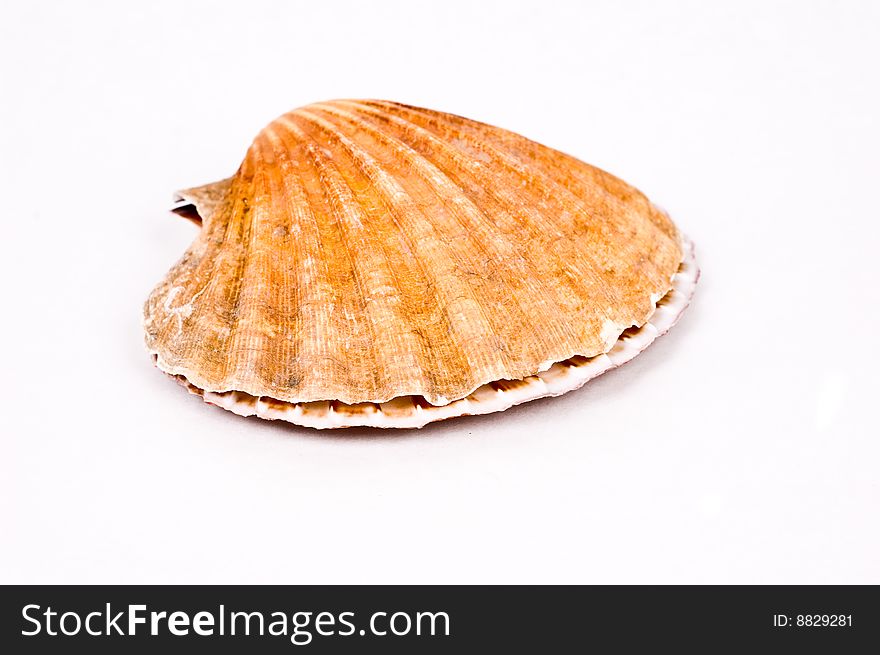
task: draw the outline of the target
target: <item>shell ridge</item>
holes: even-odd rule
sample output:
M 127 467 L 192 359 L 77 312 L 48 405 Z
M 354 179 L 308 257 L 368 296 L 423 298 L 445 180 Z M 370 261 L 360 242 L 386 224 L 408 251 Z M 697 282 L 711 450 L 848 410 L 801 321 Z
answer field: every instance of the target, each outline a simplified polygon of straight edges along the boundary
M 239 219 L 241 232 L 239 241 L 242 252 L 238 255 L 233 275 L 234 285 L 233 301 L 231 307 L 232 321 L 230 337 L 225 343 L 226 347 L 223 360 L 226 364 L 223 377 L 230 385 L 230 379 L 237 381 L 243 387 L 250 387 L 255 376 L 251 365 L 253 356 L 260 349 L 254 344 L 259 340 L 252 330 L 244 331 L 240 329 L 241 324 L 255 324 L 251 314 L 259 310 L 259 303 L 250 298 L 260 290 L 259 278 L 254 278 L 258 272 L 255 263 L 258 252 L 255 246 L 260 226 L 257 218 L 261 208 L 257 201 L 258 191 L 265 183 L 265 166 L 258 166 L 254 160 L 260 153 L 260 146 L 255 142 L 246 159 L 250 175 L 242 174 L 249 183 L 252 193 L 244 197 L 242 210 Z
M 340 197 L 344 187 L 350 191 L 334 163 L 322 154 L 316 140 L 297 123 L 290 119 L 289 114 L 278 119 L 304 142 L 314 168 L 321 180 L 321 188 L 329 202 L 333 217 L 332 223 L 337 233 L 345 251 L 352 279 L 361 299 L 365 300 L 363 274 L 358 272 L 357 262 L 354 260 L 349 236 L 343 226 L 344 220 L 344 210 L 340 208 Z M 376 349 L 377 341 L 373 321 L 366 321 L 370 335 L 369 344 L 373 367 L 366 367 L 372 370 L 372 387 L 369 395 L 379 386 L 378 354 Z M 350 323 L 348 334 L 352 338 Z
M 472 335 L 467 338 L 474 338 L 483 333 L 495 334 L 502 333 L 501 325 L 496 325 L 489 316 L 485 308 L 487 291 L 483 290 L 478 297 L 473 284 L 463 282 L 460 286 L 460 296 L 472 302 L 479 319 L 483 325 L 478 331 L 478 335 Z M 495 375 L 501 376 L 507 372 L 516 370 L 516 366 L 508 358 L 507 350 L 498 346 L 497 339 L 493 345 L 495 362 L 487 361 L 481 366 L 476 366 L 472 360 L 468 359 L 472 373 L 479 378 Z M 377 176 L 385 176 L 386 184 L 399 185 L 393 178 L 385 173 L 382 167 L 363 144 L 356 144 L 345 137 L 334 132 L 333 137 L 347 144 L 346 149 L 365 154 L 363 165 L 374 169 Z M 406 190 L 401 188 L 401 192 L 406 194 L 414 210 L 424 220 L 420 221 L 443 243 L 446 243 L 444 236 L 438 229 L 434 221 L 430 220 L 424 211 Z M 456 270 L 467 270 L 465 264 L 453 248 L 445 244 L 443 248 L 444 257 L 455 265 Z M 386 189 L 384 205 L 389 213 L 396 213 L 395 192 L 391 189 Z M 535 337 L 535 342 L 541 343 L 540 335 L 529 321 L 522 323 Z M 459 213 L 451 210 L 450 214 L 458 225 L 465 227 L 461 222 Z M 457 297 L 453 295 L 446 303 L 447 308 L 451 307 Z M 363 131 L 365 126 L 364 121 L 358 120 L 356 126 Z M 516 298 L 516 294 L 511 293 L 508 297 Z M 332 128 L 337 129 L 336 125 L 328 123 Z M 394 148 L 399 155 L 401 150 Z M 515 299 L 514 305 L 520 306 Z M 431 186 L 432 190 L 436 191 L 436 187 Z
M 414 131 L 448 153 L 449 157 L 464 177 L 470 179 L 475 187 L 485 188 L 487 183 L 472 172 L 463 162 L 463 153 L 455 147 L 423 127 L 397 115 L 380 114 L 375 108 L 370 107 L 370 114 L 395 123 L 405 130 Z M 546 329 L 551 327 L 555 328 L 557 338 L 568 343 L 576 341 L 576 337 L 568 328 L 567 323 L 558 319 L 568 313 L 564 309 L 564 303 L 560 301 L 559 292 L 554 289 L 544 280 L 530 257 L 522 255 L 522 261 L 530 267 L 532 273 L 529 277 L 543 290 L 542 297 L 551 299 L 557 310 L 553 315 L 556 320 L 552 323 L 546 320 L 546 314 L 550 313 L 545 309 L 545 316 L 532 316 L 533 320 L 542 323 Z M 504 200 L 490 189 L 484 189 L 497 205 L 503 206 L 520 228 L 525 229 L 525 222 L 527 218 L 513 202 Z M 470 196 L 471 191 L 456 183 L 464 194 L 480 213 L 487 214 Z M 433 162 L 446 177 L 451 177 L 452 173 L 438 162 Z M 557 253 L 551 251 L 550 255 L 563 267 L 567 264 Z M 547 340 L 536 334 L 537 341 L 543 344 Z M 561 335 L 557 330 L 562 330 Z
M 273 199 L 278 215 L 283 217 L 283 223 L 278 226 L 274 220 L 269 226 L 275 240 L 270 242 L 272 246 L 271 255 L 266 258 L 270 279 L 277 274 L 282 281 L 274 295 L 277 305 L 272 308 L 277 321 L 270 333 L 271 338 L 266 346 L 271 360 L 277 364 L 275 371 L 267 371 L 264 376 L 267 381 L 267 387 L 277 394 L 281 385 L 290 386 L 291 371 L 300 359 L 298 350 L 299 342 L 278 335 L 303 334 L 302 316 L 298 309 L 301 304 L 301 290 L 304 286 L 300 268 L 294 264 L 301 250 L 282 246 L 275 247 L 279 240 L 291 238 L 292 222 L 295 218 L 288 195 L 282 168 L 287 158 L 286 151 L 277 147 L 278 137 L 270 125 L 265 132 L 262 148 L 271 153 L 272 160 L 276 163 L 275 174 L 266 176 L 268 197 Z M 282 227 L 282 235 L 277 233 Z M 281 328 L 276 327 L 280 322 Z
M 331 319 L 332 305 L 325 303 L 317 303 L 310 301 L 332 287 L 326 261 L 320 254 L 322 250 L 321 232 L 317 217 L 308 199 L 308 192 L 295 162 L 291 159 L 292 145 L 287 139 L 288 131 L 277 130 L 270 126 L 266 131 L 266 138 L 274 145 L 280 145 L 276 153 L 284 164 L 280 187 L 289 216 L 293 221 L 297 216 L 294 206 L 300 208 L 302 212 L 297 241 L 302 249 L 296 253 L 312 264 L 309 271 L 305 272 L 305 266 L 294 266 L 296 281 L 295 299 L 293 306 L 296 310 L 297 321 L 301 328 L 291 350 L 297 353 L 298 359 L 290 361 L 292 377 L 288 379 L 289 388 L 299 388 L 302 382 L 300 372 L 306 366 L 310 367 L 319 378 L 333 380 L 333 384 L 338 386 L 336 370 L 338 364 L 335 359 L 324 356 L 320 349 L 323 341 L 336 339 L 337 328 Z M 315 312 L 312 321 L 305 320 L 304 312 Z M 319 333 L 320 329 L 324 331 L 323 340 Z M 291 224 L 287 229 L 292 231 L 295 225 Z M 292 255 L 292 263 L 297 261 Z
M 484 182 L 477 177 L 460 162 L 461 154 L 450 145 L 445 143 L 432 133 L 417 125 L 397 116 L 381 113 L 375 108 L 368 105 L 364 107 L 372 117 L 395 124 L 405 131 L 416 131 L 434 144 L 439 146 L 449 153 L 452 160 L 463 176 L 472 180 L 475 186 L 484 186 Z M 437 168 L 441 175 L 459 189 L 468 206 L 473 208 L 474 213 L 487 218 L 489 214 L 477 203 L 471 197 L 471 190 L 466 187 L 446 168 L 439 163 L 428 160 L 425 156 L 402 139 L 397 139 L 411 149 L 418 156 Z M 526 266 L 530 267 L 533 275 L 529 276 L 543 291 L 542 297 L 551 299 L 556 308 L 556 314 L 561 315 L 565 314 L 557 292 L 553 289 L 542 279 L 530 258 L 522 254 L 516 246 L 513 251 Z M 497 231 L 498 225 L 487 220 L 490 230 Z M 566 339 L 573 340 L 573 335 L 566 330 Z M 538 342 L 544 341 L 534 330 L 533 332 Z M 514 219 L 522 226 L 520 218 Z M 523 309 L 525 316 L 531 315 Z M 533 320 L 537 317 L 532 316 Z
M 552 220 L 542 212 L 537 212 L 534 217 L 530 214 L 524 218 L 530 219 L 537 218 L 548 232 L 560 233 L 568 239 L 576 249 L 589 256 L 589 251 L 580 247 L 579 241 L 569 234 L 570 230 Z M 511 200 L 502 196 L 496 191 L 488 191 L 499 203 L 523 219 L 521 207 L 530 205 L 532 199 L 514 189 Z M 403 116 L 399 116 L 399 119 L 419 130 L 432 135 L 435 139 L 446 147 L 455 150 L 459 155 L 458 159 L 466 161 L 470 158 L 470 154 L 454 143 L 444 134 L 439 134 Z M 405 107 L 409 111 L 423 117 L 427 123 L 445 133 L 449 129 L 441 124 L 437 117 L 423 112 L 417 112 L 410 108 Z M 576 281 L 585 277 L 596 278 L 591 266 L 585 271 L 575 264 L 578 275 Z M 479 149 L 489 147 L 489 144 L 483 143 L 474 148 Z M 574 286 L 575 290 L 584 291 L 583 286 Z M 479 178 L 467 172 L 475 178 L 476 183 L 480 184 Z M 458 135 L 465 134 L 464 130 L 459 130 Z M 570 263 L 560 259 L 563 264 Z M 495 149 L 497 155 L 501 151 Z
M 396 195 L 396 190 L 390 186 L 397 183 L 388 179 L 378 161 L 362 148 L 339 133 L 334 125 L 319 117 L 298 109 L 297 115 L 311 122 L 339 144 L 348 154 L 365 177 L 371 180 L 372 186 L 379 191 L 378 196 L 391 220 L 398 226 L 400 234 L 407 243 L 413 253 L 422 250 L 410 239 L 409 232 L 400 222 L 400 216 L 395 206 L 400 200 Z M 458 297 L 447 290 L 448 284 L 439 278 L 434 270 L 426 267 L 416 258 L 423 277 L 434 289 L 443 294 L 441 314 L 447 314 Z M 428 372 L 426 357 L 432 357 L 430 345 L 423 354 L 419 369 L 421 384 L 409 390 L 407 394 L 420 394 L 440 400 L 441 398 L 436 389 L 436 382 Z M 456 322 L 444 319 L 451 331 L 445 341 L 444 346 L 458 350 L 458 357 L 472 365 L 465 351 L 460 350 L 456 339 L 451 338 L 452 333 L 459 334 Z M 480 312 L 483 323 L 482 330 L 484 334 L 491 334 L 491 324 L 485 316 L 483 309 L 467 285 L 461 285 L 463 290 Z M 433 231 L 433 227 L 429 221 L 424 221 L 425 225 Z M 449 262 L 453 261 L 448 255 L 444 255 Z M 470 338 L 475 335 L 461 335 Z M 413 199 L 408 199 L 417 207 Z M 400 192 L 406 194 L 401 187 Z
M 479 150 L 490 150 L 495 153 L 504 167 L 517 173 L 536 177 L 555 188 L 558 193 L 567 197 L 586 217 L 592 214 L 582 196 L 587 194 L 577 194 L 553 175 L 548 174 L 545 169 L 550 170 L 556 173 L 561 172 L 558 163 L 552 159 L 541 162 L 541 166 L 533 166 L 533 161 L 526 159 L 520 149 L 502 148 L 489 139 L 475 139 L 470 145 Z M 547 147 L 517 134 L 455 115 L 456 122 L 443 125 L 422 108 L 407 108 L 413 113 L 424 116 L 425 120 L 445 131 L 454 128 L 458 135 L 465 133 L 484 136 L 483 132 L 496 133 L 502 138 L 496 140 L 505 143 L 509 140 L 527 144 L 536 149 Z M 600 192 L 605 200 L 621 213 L 635 214 L 624 205 L 622 199 L 608 190 L 603 184 L 594 184 L 591 190 Z M 678 236 L 667 234 L 653 218 L 653 211 L 649 211 L 645 226 L 653 230 L 656 236 L 665 237 L 677 242 Z M 578 173 L 588 168 L 596 168 L 574 159 L 573 165 L 565 172 Z M 624 240 L 625 255 L 617 258 L 622 261 L 631 260 L 634 250 L 629 240 Z M 608 177 L 619 183 L 623 183 L 610 174 L 603 171 L 599 177 L 606 183 Z M 618 235 L 623 235 L 620 225 L 614 224 L 613 227 Z M 652 261 L 647 262 L 660 274 L 660 268 Z M 633 194 L 645 198 L 638 190 L 632 189 Z M 650 207 L 650 203 L 644 198 L 646 206 Z M 671 275 L 670 284 L 662 293 L 671 288 Z M 566 159 L 573 159 L 566 154 Z
M 199 318 L 216 313 L 222 315 L 224 311 L 231 312 L 228 301 L 237 299 L 238 293 L 237 288 L 234 294 L 223 293 L 221 282 L 223 278 L 221 264 L 223 260 L 223 253 L 229 251 L 229 245 L 233 240 L 233 229 L 236 224 L 235 218 L 243 196 L 237 192 L 241 185 L 241 171 L 248 166 L 247 157 L 236 174 L 230 188 L 231 202 L 227 202 L 220 210 L 226 221 L 212 220 L 202 228 L 203 237 L 214 245 L 211 251 L 211 256 L 205 258 L 196 273 L 199 278 L 206 279 L 206 291 L 199 305 L 189 319 L 196 325 L 200 324 Z M 185 353 L 176 358 L 182 360 L 192 359 L 196 354 L 202 359 L 217 360 L 216 352 L 227 353 L 231 344 L 232 332 L 217 335 L 215 339 L 202 328 L 199 328 L 187 345 Z M 228 358 L 219 358 L 224 364 L 222 370 L 213 378 L 207 378 L 202 375 L 197 376 L 210 386 L 222 386 L 228 367 Z M 215 230 L 220 234 L 214 235 Z M 236 284 L 234 277 L 232 283 Z
M 442 124 L 431 112 L 423 108 L 406 106 L 407 111 L 422 117 L 431 124 L 444 131 L 454 128 L 458 135 L 465 133 L 483 137 L 487 134 L 493 135 L 495 139 L 476 139 L 468 143 L 479 150 L 489 149 L 496 153 L 505 166 L 517 172 L 539 177 L 569 199 L 587 216 L 591 214 L 584 200 L 587 190 L 585 186 L 579 183 L 585 193 L 577 194 L 548 171 L 573 174 L 579 179 L 586 170 L 594 174 L 589 191 L 601 193 L 604 199 L 617 210 L 630 216 L 637 216 L 625 203 L 624 199 L 611 191 L 607 186 L 624 187 L 631 193 L 628 199 L 632 203 L 632 196 L 638 196 L 648 210 L 644 224 L 654 230 L 656 235 L 664 237 L 677 244 L 680 239 L 676 232 L 671 233 L 655 219 L 653 206 L 642 193 L 610 174 L 564 153 L 558 153 L 571 164 L 564 172 L 555 159 L 542 160 L 539 166 L 533 166 L 538 151 L 547 147 L 519 134 L 497 127 L 452 114 L 442 114 L 453 118 L 451 122 Z M 527 159 L 521 148 L 502 148 L 495 145 L 495 141 L 505 144 L 509 141 L 528 145 L 531 152 L 531 159 Z M 649 263 L 659 274 L 661 268 L 652 261 Z M 632 252 L 629 242 L 625 240 L 623 246 Z M 679 248 L 679 262 L 685 255 Z M 618 234 L 622 234 L 620 226 L 614 225 Z M 670 283 L 662 293 L 671 288 L 671 275 Z M 620 256 L 621 261 L 633 259 Z
M 327 367 L 322 371 L 327 385 L 336 388 L 343 387 L 345 383 L 342 379 L 352 367 L 328 352 L 326 345 L 332 343 L 345 342 L 347 325 L 342 325 L 334 316 L 340 306 L 345 312 L 344 289 L 340 290 L 338 279 L 334 279 L 327 254 L 335 250 L 345 250 L 348 268 L 343 277 L 354 286 L 354 264 L 346 248 L 336 248 L 336 241 L 328 242 L 333 234 L 339 242 L 343 240 L 338 223 L 332 220 L 324 220 L 314 206 L 315 198 L 326 198 L 326 190 L 315 162 L 315 143 L 303 133 L 299 126 L 283 116 L 274 121 L 285 128 L 276 131 L 283 144 L 290 144 L 289 138 L 294 138 L 294 142 L 307 153 L 305 157 L 298 157 L 295 162 L 288 154 L 288 159 L 295 170 L 284 179 L 291 181 L 295 179 L 300 192 L 303 205 L 307 207 L 313 232 L 315 255 L 313 262 L 303 261 L 300 265 L 313 265 L 317 262 L 321 275 L 314 287 L 316 300 L 321 301 L 323 297 L 330 296 L 332 303 L 318 302 L 325 309 L 318 315 L 321 319 L 312 336 L 314 342 L 306 342 L 303 336 L 300 340 L 309 344 L 313 361 L 310 366 Z M 304 393 L 310 397 L 311 390 Z
M 306 149 L 312 162 L 313 167 L 319 171 L 319 178 L 323 179 L 327 176 L 327 171 L 331 166 L 340 189 L 347 188 L 347 194 L 351 194 L 352 190 L 343 177 L 333 162 L 324 158 L 318 151 L 318 142 L 307 133 L 304 128 L 297 123 L 288 115 L 284 115 L 275 121 L 284 126 L 287 132 L 298 135 L 301 140 L 306 143 Z M 360 297 L 365 300 L 363 281 L 363 273 L 358 273 L 358 267 L 352 256 L 352 249 L 347 246 L 343 246 L 350 271 L 350 278 L 356 286 Z M 342 222 L 338 217 L 337 201 L 330 204 L 333 208 L 335 220 L 331 220 L 334 230 L 339 236 L 340 241 L 344 244 L 348 243 L 348 237 L 342 227 Z M 373 337 L 369 340 L 373 351 L 375 381 L 374 387 L 378 388 L 378 368 L 375 364 L 378 360 L 378 354 L 375 349 L 376 342 L 374 324 L 368 320 L 368 326 Z M 347 368 L 343 363 L 333 359 L 336 370 Z M 313 212 L 316 229 L 320 235 L 320 228 L 317 215 Z M 322 193 L 326 194 L 328 185 L 326 182 L 321 182 Z M 335 379 L 333 386 L 344 389 L 344 386 Z M 325 258 L 321 257 L 322 267 L 326 269 L 327 263 Z M 328 315 L 328 324 L 334 324 L 332 316 Z M 338 395 L 346 395 L 343 389 Z M 326 250 L 321 243 L 321 251 Z
M 397 382 L 412 389 L 411 393 L 423 393 L 441 399 L 436 392 L 437 382 L 429 371 L 435 355 L 426 344 L 422 329 L 389 332 L 389 338 L 400 341 L 407 345 L 406 354 L 414 357 L 418 364 L 409 368 L 410 376 L 405 380 Z M 380 243 L 375 246 L 386 265 L 391 286 L 399 290 L 401 287 L 394 267 L 389 260 L 385 247 Z M 404 240 L 413 251 L 418 250 L 407 232 L 400 223 L 397 215 L 391 206 L 386 214 L 396 224 L 399 237 Z M 416 259 L 419 270 L 428 287 L 438 289 L 443 286 L 441 282 L 437 281 L 420 260 Z M 370 402 L 384 402 L 398 395 L 390 390 L 391 382 L 383 380 L 382 392 L 370 397 Z M 345 185 L 357 205 L 363 207 L 350 183 L 332 161 L 327 163 L 334 166 L 341 184 Z M 380 296 L 383 304 L 389 308 L 389 314 L 400 318 L 400 310 Z M 463 360 L 464 355 L 453 340 L 447 340 L 446 347 L 456 351 L 459 358 Z M 359 169 L 364 177 L 372 181 L 371 187 L 376 187 L 376 180 L 358 164 Z M 401 369 L 400 365 L 392 360 L 388 369 Z M 418 379 L 413 379 L 412 370 L 418 371 Z M 347 148 L 352 146 L 341 143 L 341 147 Z M 361 213 L 362 218 L 368 219 L 367 214 Z M 325 130 L 328 128 L 317 125 L 319 129 Z M 307 120 L 306 115 L 297 117 Z M 368 297 L 366 293 L 362 292 L 364 298 Z M 447 321 L 441 314 L 442 320 Z M 369 328 L 374 329 L 373 323 Z M 383 356 L 382 362 L 386 363 Z
M 581 215 L 588 216 L 592 214 L 582 199 L 551 176 L 542 171 L 540 166 L 534 166 L 524 170 L 526 163 L 516 158 L 487 138 L 485 132 L 493 135 L 495 141 L 503 141 L 494 134 L 510 135 L 523 140 L 527 139 L 504 130 L 455 116 L 455 122 L 450 124 L 443 123 L 434 115 L 420 108 L 407 108 L 410 113 L 418 115 L 444 135 L 442 140 L 466 156 L 470 156 L 456 142 L 467 142 L 469 146 L 479 151 L 489 150 L 495 154 L 492 163 L 521 176 L 536 177 L 551 185 L 561 194 L 566 196 Z M 593 255 L 593 249 L 585 247 L 581 240 L 573 239 L 565 225 L 553 219 L 553 214 L 540 212 L 539 216 L 571 240 L 574 247 L 591 265 L 586 269 L 591 273 L 604 267 Z M 629 239 L 620 239 L 623 234 L 619 225 L 604 223 L 604 229 L 612 229 L 623 244 L 614 264 L 615 269 L 624 268 L 627 262 L 637 259 L 631 256 L 635 248 Z M 609 306 L 625 306 L 624 299 L 612 285 L 606 284 L 599 287 Z M 619 335 L 630 323 L 631 318 L 623 316 L 610 317 L 606 314 L 604 318 L 613 322 Z M 459 138 L 454 142 L 445 136 L 448 131 L 459 137 L 466 134 L 484 137 L 470 140 Z M 518 192 L 514 192 L 519 203 L 525 205 L 531 199 Z M 564 206 L 560 206 L 555 196 L 551 196 L 559 211 L 569 211 Z M 657 227 L 650 221 L 642 221 L 650 230 L 657 231 Z M 640 322 L 646 321 L 651 309 L 647 306 Z M 660 293 L 665 293 L 672 284 L 667 278 L 665 287 Z M 577 269 L 583 274 L 584 269 L 578 265 Z M 603 233 L 603 239 L 612 240 Z M 651 264 L 658 274 L 659 268 Z M 416 123 L 421 129 L 428 129 Z M 609 333 L 608 341 L 613 343 Z M 401 119 L 411 123 L 406 117 Z
M 469 242 L 490 261 L 496 261 L 502 253 L 494 249 L 490 251 L 487 245 L 475 237 L 473 228 L 481 223 L 490 230 L 491 223 L 484 212 L 469 200 L 466 190 L 434 163 L 424 157 L 405 142 L 383 132 L 373 122 L 330 105 L 334 108 L 332 113 L 346 117 L 357 129 L 373 134 L 378 140 L 393 144 L 407 160 L 413 170 L 424 183 L 436 193 L 439 201 L 465 233 Z M 447 193 L 429 174 L 431 170 L 435 171 L 466 199 L 470 212 L 477 220 L 473 220 L 469 223 L 463 218 L 461 209 L 449 200 Z M 513 301 L 513 305 L 522 319 L 521 324 L 527 326 L 537 343 L 541 338 L 519 299 L 519 294 L 504 281 L 505 287 Z M 509 370 L 511 366 L 508 354 L 502 349 L 499 353 L 504 370 Z M 486 312 L 483 303 L 474 298 L 487 324 L 492 326 L 493 322 Z M 487 296 L 491 293 L 484 281 L 479 281 L 480 287 Z M 426 221 L 436 230 L 432 222 Z M 492 327 L 498 333 L 497 326 Z
M 402 109 L 423 117 L 431 123 L 439 124 L 438 115 L 448 118 L 447 125 L 456 125 L 462 130 L 466 129 L 482 137 L 489 135 L 503 142 L 514 140 L 520 145 L 527 145 L 533 157 L 537 157 L 536 152 L 550 147 L 517 133 L 453 113 L 431 110 L 421 107 L 384 100 L 368 100 L 364 101 L 356 101 L 372 107 L 389 107 Z M 579 178 L 585 173 L 590 173 L 589 183 L 582 186 L 592 191 L 599 191 L 620 203 L 630 199 L 631 194 L 644 197 L 642 193 L 619 178 L 600 168 L 582 161 L 562 151 L 551 149 L 572 165 L 571 172 L 576 173 Z M 557 171 L 562 168 L 556 161 L 541 161 L 542 166 L 550 167 Z M 616 188 L 622 187 L 629 196 L 623 197 L 613 193 L 609 187 L 613 185 Z M 521 149 L 506 151 L 515 156 Z M 667 233 L 667 236 L 678 238 L 676 233 Z M 525 163 L 531 163 L 519 157 Z M 649 204 L 646 198 L 645 207 Z

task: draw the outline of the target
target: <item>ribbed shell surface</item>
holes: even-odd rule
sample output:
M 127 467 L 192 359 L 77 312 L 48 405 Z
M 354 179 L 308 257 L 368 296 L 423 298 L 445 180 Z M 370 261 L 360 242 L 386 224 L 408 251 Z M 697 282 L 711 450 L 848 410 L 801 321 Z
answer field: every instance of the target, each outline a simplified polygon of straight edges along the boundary
M 449 114 L 383 101 L 334 101 L 306 106 L 279 117 L 258 134 L 237 173 L 226 181 L 180 193 L 198 207 L 203 227 L 190 248 L 150 296 L 145 307 L 146 340 L 160 367 L 206 391 L 236 391 L 293 402 L 336 399 L 345 403 L 382 402 L 404 395 L 423 396 L 429 403 L 441 405 L 464 396 L 488 381 L 525 378 L 575 355 L 590 357 L 608 351 L 625 328 L 646 322 L 684 257 L 678 233 L 670 219 L 635 189 L 604 171 L 505 130 Z

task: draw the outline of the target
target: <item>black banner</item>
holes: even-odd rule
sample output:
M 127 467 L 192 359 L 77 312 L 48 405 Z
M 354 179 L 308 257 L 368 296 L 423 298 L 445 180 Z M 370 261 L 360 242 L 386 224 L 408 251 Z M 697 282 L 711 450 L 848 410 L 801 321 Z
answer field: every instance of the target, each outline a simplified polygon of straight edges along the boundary
M 661 647 L 709 652 L 728 647 L 841 651 L 880 644 L 880 598 L 875 587 L 520 587 L 388 587 L 338 586 L 305 587 L 34 586 L 2 588 L 2 651 L 6 653 L 47 653 L 77 651 L 93 653 L 148 652 L 176 653 L 209 652 L 287 653 L 306 652 L 450 652 L 480 648 L 521 652 L 567 652 L 601 646 L 604 652 Z

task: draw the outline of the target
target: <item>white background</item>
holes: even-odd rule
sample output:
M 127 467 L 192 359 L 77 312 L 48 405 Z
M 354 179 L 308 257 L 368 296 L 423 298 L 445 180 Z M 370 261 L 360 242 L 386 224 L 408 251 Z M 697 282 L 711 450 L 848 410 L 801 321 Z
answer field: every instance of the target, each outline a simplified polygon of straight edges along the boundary
M 206 3 L 5 3 L 0 15 L 0 144 L 2 311 L 0 506 L 0 582 L 388 582 L 575 582 L 880 583 L 878 398 L 880 113 L 880 4 L 867 2 L 485 3 L 447 1 L 434 3 L 250 2 L 215 8 Z M 417 431 L 324 433 L 235 416 L 202 403 L 155 370 L 142 344 L 141 303 L 195 235 L 195 226 L 167 212 L 172 192 L 234 173 L 253 135 L 273 117 L 299 105 L 336 97 L 387 97 L 492 122 L 576 155 L 630 181 L 667 209 L 696 242 L 704 274 L 694 303 L 678 326 L 635 361 L 560 399 L 535 402 L 492 417 L 455 420 Z

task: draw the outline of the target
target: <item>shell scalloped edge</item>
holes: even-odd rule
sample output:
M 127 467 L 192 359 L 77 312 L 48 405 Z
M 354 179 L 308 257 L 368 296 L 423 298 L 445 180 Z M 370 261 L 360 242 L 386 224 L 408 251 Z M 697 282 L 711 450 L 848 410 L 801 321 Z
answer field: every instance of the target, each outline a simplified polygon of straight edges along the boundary
M 349 405 L 335 401 L 292 403 L 235 391 L 219 392 L 202 391 L 180 375 L 173 376 L 192 393 L 200 396 L 207 402 L 242 416 L 257 416 L 264 419 L 284 421 L 301 426 L 322 429 L 354 427 L 401 428 L 420 428 L 432 422 L 462 416 L 487 414 L 502 411 L 516 405 L 541 398 L 558 396 L 581 387 L 590 380 L 633 359 L 655 340 L 674 326 L 691 301 L 700 274 L 692 242 L 683 236 L 684 259 L 672 279 L 672 288 L 658 302 L 649 320 L 640 327 L 632 327 L 623 332 L 608 352 L 591 358 L 576 356 L 554 364 L 548 369 L 521 380 L 501 380 L 483 385 L 467 396 L 442 406 L 432 405 L 420 397 L 403 396 L 384 403 L 364 403 Z

